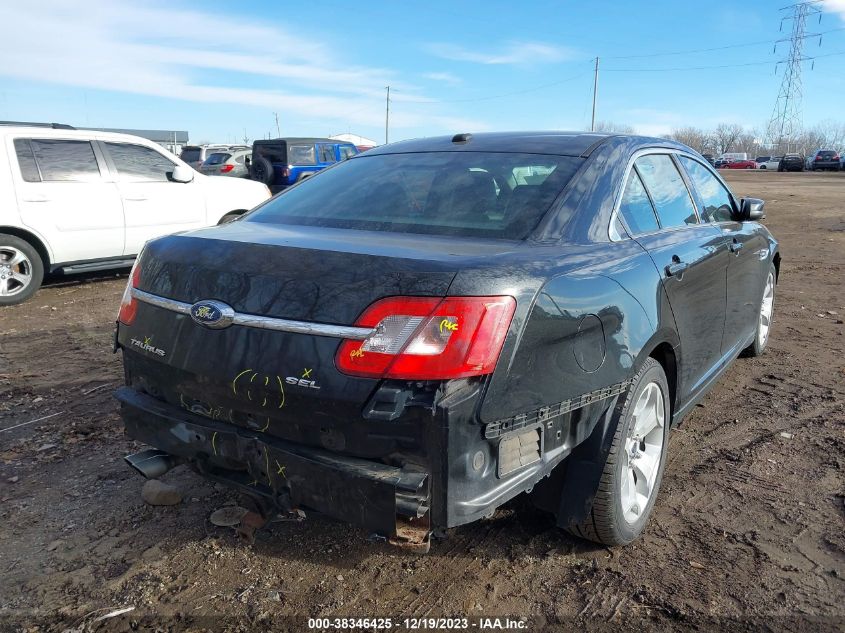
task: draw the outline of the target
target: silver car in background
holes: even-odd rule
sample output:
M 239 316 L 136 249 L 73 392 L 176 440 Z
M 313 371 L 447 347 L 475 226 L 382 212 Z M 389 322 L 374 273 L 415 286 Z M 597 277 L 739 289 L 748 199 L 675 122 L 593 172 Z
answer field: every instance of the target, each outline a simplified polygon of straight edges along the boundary
M 251 149 L 240 149 L 228 151 L 220 151 L 210 154 L 200 166 L 199 171 L 206 175 L 215 176 L 248 177 L 248 169 L 245 163 L 245 158 L 251 155 Z

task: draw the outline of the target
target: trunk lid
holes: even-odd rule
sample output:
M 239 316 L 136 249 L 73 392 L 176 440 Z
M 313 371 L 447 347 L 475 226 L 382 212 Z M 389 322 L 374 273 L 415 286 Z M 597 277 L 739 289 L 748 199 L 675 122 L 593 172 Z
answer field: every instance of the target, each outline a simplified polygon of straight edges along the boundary
M 416 236 L 235 222 L 228 225 L 159 239 L 147 244 L 142 257 L 139 290 L 189 305 L 207 299 L 227 303 L 236 313 L 325 324 L 352 325 L 367 306 L 383 297 L 400 295 L 445 297 L 457 271 L 513 249 L 512 242 Z M 380 380 L 347 376 L 336 370 L 334 358 L 342 339 L 235 325 L 222 329 L 210 329 L 195 323 L 191 316 L 139 301 L 137 316 L 131 326 L 120 325 L 118 337 L 125 352 L 128 379 L 132 385 L 160 399 L 208 417 L 275 434 L 289 440 L 351 451 L 362 456 L 385 449 L 375 444 L 350 447 L 351 438 L 366 438 L 372 430 L 354 434 L 349 427 L 362 423 L 361 414 Z

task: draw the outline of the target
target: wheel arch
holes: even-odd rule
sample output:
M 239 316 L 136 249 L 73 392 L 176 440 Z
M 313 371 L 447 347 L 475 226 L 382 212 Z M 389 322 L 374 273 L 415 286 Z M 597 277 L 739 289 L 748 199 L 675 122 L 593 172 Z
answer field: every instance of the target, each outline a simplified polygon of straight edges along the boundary
M 45 273 L 50 271 L 51 261 L 49 250 L 44 242 L 38 236 L 31 232 L 21 228 L 12 226 L 6 226 L 0 225 L 0 233 L 3 233 L 15 236 L 29 243 L 38 253 L 42 260 Z
M 666 376 L 670 392 L 670 409 L 673 416 L 677 408 L 677 391 L 678 371 L 677 358 L 674 347 L 666 341 L 660 343 L 649 352 L 648 357 L 652 358 L 660 364 Z
M 247 209 L 236 209 L 227 211 L 220 216 L 217 223 L 219 225 L 222 223 L 223 219 L 229 216 L 233 216 L 240 217 L 248 211 Z

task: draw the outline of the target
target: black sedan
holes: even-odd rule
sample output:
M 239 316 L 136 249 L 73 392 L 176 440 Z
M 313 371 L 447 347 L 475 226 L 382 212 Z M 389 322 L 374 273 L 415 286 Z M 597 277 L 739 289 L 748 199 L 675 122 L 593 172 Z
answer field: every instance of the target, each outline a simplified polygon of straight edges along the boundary
M 123 350 L 126 385 L 116 393 L 128 435 L 155 448 L 126 459 L 149 478 L 185 461 L 207 477 L 239 487 L 256 498 L 260 521 L 293 508 L 318 511 L 354 524 L 409 548 L 427 550 L 431 533 L 489 516 L 507 500 L 525 491 L 572 533 L 606 544 L 624 544 L 639 536 L 651 514 L 664 469 L 668 435 L 741 352 L 759 356 L 768 343 L 780 257 L 777 242 L 761 224 L 763 201 L 736 198 L 704 158 L 679 143 L 635 136 L 555 132 L 460 135 L 395 143 L 349 159 L 285 191 L 232 224 L 151 240 L 137 260 L 120 309 L 117 345 Z

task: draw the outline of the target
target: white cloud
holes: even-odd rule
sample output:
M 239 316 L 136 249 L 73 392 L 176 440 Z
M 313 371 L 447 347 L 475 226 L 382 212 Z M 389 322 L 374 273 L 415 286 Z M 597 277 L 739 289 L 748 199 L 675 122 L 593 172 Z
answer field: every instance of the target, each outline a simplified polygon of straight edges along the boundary
M 574 57 L 574 52 L 570 49 L 541 42 L 510 42 L 498 51 L 483 51 L 471 50 L 455 44 L 443 43 L 432 43 L 427 46 L 428 51 L 434 55 L 445 59 L 491 65 L 523 65 L 558 62 Z
M 841 18 L 845 21 L 845 0 L 822 0 L 823 10 L 834 13 L 838 13 Z
M 387 84 L 397 89 L 396 101 L 426 101 L 419 88 L 400 79 L 392 69 L 350 65 L 330 47 L 319 43 L 332 40 L 326 33 L 291 33 L 281 25 L 250 21 L 167 4 L 115 0 L 94 3 L 42 0 L 6 4 L 0 24 L 0 75 L 26 80 L 200 102 L 217 102 L 266 107 L 290 118 L 296 116 L 359 125 L 382 125 L 384 88 Z M 392 127 L 451 127 L 452 118 L 428 111 L 414 111 L 411 104 L 391 116 Z
M 448 72 L 428 72 L 421 76 L 432 81 L 444 83 L 454 87 L 462 83 L 462 79 Z

